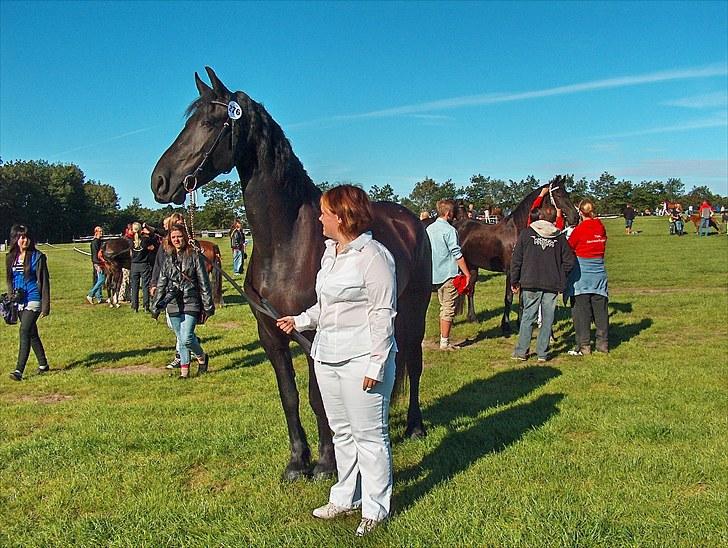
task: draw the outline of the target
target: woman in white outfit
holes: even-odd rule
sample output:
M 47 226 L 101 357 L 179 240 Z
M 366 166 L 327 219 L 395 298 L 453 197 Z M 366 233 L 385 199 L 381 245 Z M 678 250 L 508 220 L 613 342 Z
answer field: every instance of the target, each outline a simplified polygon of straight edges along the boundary
M 320 390 L 333 437 L 337 466 L 338 481 L 331 489 L 328 503 L 312 512 L 315 517 L 325 520 L 353 513 L 361 507 L 362 518 L 355 535 L 364 537 L 389 516 L 392 487 L 392 461 L 388 425 L 389 403 L 394 381 L 396 345 L 394 335 L 394 319 L 396 315 L 396 280 L 394 259 L 388 250 L 372 237 L 369 227 L 372 219 L 370 202 L 365 191 L 350 185 L 342 185 L 328 190 L 321 198 L 321 221 L 327 241 L 316 283 L 317 303 L 297 316 L 287 316 L 278 320 L 278 325 L 285 333 L 317 329 L 311 353 Z

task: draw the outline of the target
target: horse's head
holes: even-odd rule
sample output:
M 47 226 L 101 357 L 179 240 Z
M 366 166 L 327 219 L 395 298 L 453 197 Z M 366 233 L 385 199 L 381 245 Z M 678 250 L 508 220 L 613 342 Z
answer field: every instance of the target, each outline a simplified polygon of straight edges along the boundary
M 568 224 L 574 226 L 578 224 L 580 220 L 577 207 L 573 204 L 566 188 L 568 178 L 564 176 L 558 175 L 549 182 L 549 195 L 555 207 L 561 210 Z
M 200 95 L 187 109 L 188 118 L 182 131 L 158 161 L 151 176 L 151 186 L 157 202 L 184 204 L 186 192 L 198 188 L 214 179 L 219 174 L 229 172 L 236 164 L 236 160 L 246 154 L 246 142 L 239 137 L 249 134 L 253 101 L 243 92 L 230 92 L 218 78 L 211 68 L 205 67 L 213 87 L 206 85 L 195 72 L 195 82 Z

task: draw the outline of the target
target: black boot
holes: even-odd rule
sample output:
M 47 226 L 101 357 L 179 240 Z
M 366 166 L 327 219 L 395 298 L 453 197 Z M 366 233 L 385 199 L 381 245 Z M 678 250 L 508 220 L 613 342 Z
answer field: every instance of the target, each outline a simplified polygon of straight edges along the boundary
M 209 356 L 206 352 L 205 355 L 204 360 L 202 363 L 198 363 L 198 376 L 204 374 L 208 372 Z

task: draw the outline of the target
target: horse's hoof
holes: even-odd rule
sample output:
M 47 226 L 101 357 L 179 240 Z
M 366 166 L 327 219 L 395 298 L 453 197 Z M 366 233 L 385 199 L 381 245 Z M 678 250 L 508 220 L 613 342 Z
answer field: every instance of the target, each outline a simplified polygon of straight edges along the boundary
M 306 480 L 310 478 L 311 474 L 308 469 L 303 469 L 293 468 L 287 467 L 282 476 L 282 479 L 287 482 L 293 482 L 301 480 Z
M 337 472 L 335 464 L 324 464 L 318 463 L 313 470 L 313 480 L 318 481 L 324 481 L 335 478 Z
M 418 425 L 413 427 L 408 427 L 405 433 L 405 437 L 414 440 L 425 438 L 427 434 L 425 429 L 423 425 Z

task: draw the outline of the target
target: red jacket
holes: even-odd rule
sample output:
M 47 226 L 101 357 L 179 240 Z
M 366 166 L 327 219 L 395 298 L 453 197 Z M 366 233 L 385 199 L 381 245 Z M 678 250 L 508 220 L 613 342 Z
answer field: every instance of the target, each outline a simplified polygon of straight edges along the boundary
M 540 207 L 543 201 L 543 196 L 538 196 L 534 201 L 529 211 L 529 216 L 527 220 L 527 226 L 530 226 L 531 223 L 530 212 Z M 563 230 L 565 225 L 564 217 L 561 212 L 558 212 L 556 220 L 554 224 L 559 230 Z
M 604 258 L 607 237 L 605 227 L 599 219 L 595 218 L 587 218 L 580 222 L 570 235 L 568 242 L 570 246 L 574 251 L 576 256 L 582 258 Z

